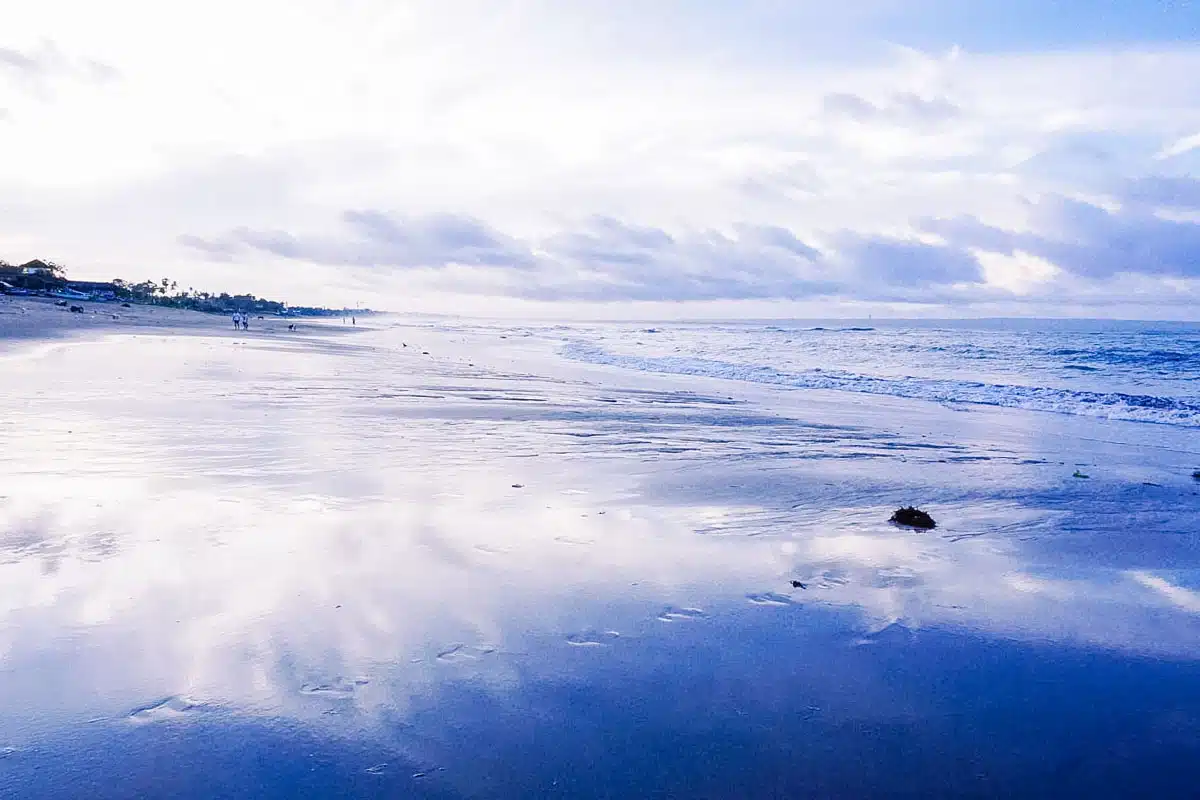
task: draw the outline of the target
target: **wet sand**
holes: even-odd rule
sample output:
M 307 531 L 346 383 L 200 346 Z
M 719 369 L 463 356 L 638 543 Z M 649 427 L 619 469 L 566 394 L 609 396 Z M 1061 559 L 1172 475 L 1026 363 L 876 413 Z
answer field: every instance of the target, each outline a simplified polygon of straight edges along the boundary
M 13 348 L 0 362 L 0 773 L 5 796 L 412 796 L 416 797 L 1185 796 L 1200 769 L 1198 487 L 1189 479 L 1198 433 L 1002 409 L 951 410 L 932 403 L 817 391 L 795 392 L 562 361 L 556 329 L 463 325 L 391 326 L 352 336 L 227 336 L 218 324 L 213 336 L 110 335 Z M 887 524 L 892 510 L 913 501 L 932 512 L 939 528 L 925 533 Z M 1070 477 L 1083 462 L 1092 478 Z

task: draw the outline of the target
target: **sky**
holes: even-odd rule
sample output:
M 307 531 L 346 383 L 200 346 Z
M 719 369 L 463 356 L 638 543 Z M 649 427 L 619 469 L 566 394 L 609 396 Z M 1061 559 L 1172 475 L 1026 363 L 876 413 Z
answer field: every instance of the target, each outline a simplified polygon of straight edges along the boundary
M 1200 319 L 1200 5 L 1187 0 L 657 0 L 209 0 L 203 3 L 42 0 L 4 10 L 0 48 L 0 260 L 51 259 L 81 278 L 174 279 L 182 288 L 256 293 L 296 304 L 365 305 L 395 311 L 542 317 L 1088 316 L 1102 318 Z

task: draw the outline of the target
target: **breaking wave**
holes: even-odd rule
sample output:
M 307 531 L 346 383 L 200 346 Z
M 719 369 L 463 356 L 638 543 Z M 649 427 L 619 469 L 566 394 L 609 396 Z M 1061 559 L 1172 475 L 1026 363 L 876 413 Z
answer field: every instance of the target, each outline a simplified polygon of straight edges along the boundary
M 708 377 L 803 389 L 821 389 L 890 396 L 956 404 L 974 404 L 1200 428 L 1200 398 L 1175 398 L 1117 392 L 1108 393 L 1033 386 L 1009 385 L 949 379 L 875 377 L 839 371 L 807 370 L 789 372 L 768 366 L 739 364 L 707 359 L 671 356 L 654 357 L 614 354 L 594 345 L 582 342 L 571 342 L 564 345 L 563 356 L 574 360 L 648 372 Z

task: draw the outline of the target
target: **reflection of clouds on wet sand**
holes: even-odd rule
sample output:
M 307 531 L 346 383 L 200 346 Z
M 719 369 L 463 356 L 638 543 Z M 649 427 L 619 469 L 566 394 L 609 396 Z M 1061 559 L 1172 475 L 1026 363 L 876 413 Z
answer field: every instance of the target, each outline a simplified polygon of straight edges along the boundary
M 1183 608 L 1192 596 L 1184 590 L 1150 583 L 1143 577 L 1118 573 L 1057 576 L 1029 564 L 1020 542 L 984 537 L 955 541 L 933 534 L 917 534 L 880 525 L 875 530 L 827 531 L 795 542 L 795 573 L 813 601 L 861 609 L 867 630 L 878 630 L 897 624 L 910 629 L 951 626 L 1026 640 L 1049 640 L 1139 652 L 1196 657 L 1195 621 L 1170 612 L 1173 605 Z M 1148 596 L 1142 585 L 1160 589 L 1162 597 Z
M 1200 591 L 1190 589 L 1176 585 L 1161 577 L 1142 571 L 1136 571 L 1130 575 L 1136 582 L 1158 593 L 1175 606 L 1185 611 L 1195 614 L 1200 614 Z
M 941 488 L 946 526 L 925 534 L 886 525 L 891 498 L 865 489 L 838 464 L 820 481 L 810 458 L 824 447 L 835 461 L 871 442 L 870 460 L 891 449 L 897 437 L 844 426 L 801 426 L 781 415 L 729 409 L 716 394 L 589 389 L 591 373 L 531 377 L 528 364 L 485 367 L 488 353 L 442 341 L 427 366 L 386 350 L 284 347 L 267 350 L 202 339 L 111 342 L 124 359 L 102 365 L 90 348 L 60 348 L 21 362 L 23 396 L 0 392 L 0 416 L 11 420 L 0 462 L 8 478 L 0 491 L 0 668 L 21 678 L 0 691 L 10 708 L 135 709 L 148 721 L 218 704 L 305 715 L 342 703 L 362 708 L 403 705 L 404 692 L 474 669 L 501 681 L 517 679 L 511 665 L 531 640 L 550 634 L 577 652 L 602 654 L 646 624 L 678 632 L 714 623 L 731 602 L 757 613 L 788 613 L 800 626 L 813 603 L 851 610 L 860 618 L 847 643 L 889 628 L 957 626 L 996 635 L 1195 657 L 1196 593 L 1148 572 L 1059 574 L 1037 561 L 1019 535 L 1053 531 L 1055 514 L 1003 501 L 958 502 Z M 757 483 L 733 483 L 727 466 L 767 453 L 807 459 L 807 473 L 762 470 Z M 690 496 L 665 491 L 660 477 L 699 469 L 715 489 Z M 807 493 L 815 509 L 779 499 L 789 492 Z
M 514 649 L 526 627 L 564 632 L 606 624 L 602 608 L 608 597 L 680 595 L 686 601 L 694 584 L 716 585 L 779 569 L 774 548 L 694 537 L 684 525 L 642 507 L 598 507 L 596 497 L 491 485 L 486 475 L 461 476 L 456 498 L 347 502 L 345 498 L 202 490 L 114 498 L 108 485 L 89 486 L 86 480 L 56 484 L 65 497 L 32 498 L 30 491 L 0 507 L 6 557 L 0 565 L 0 612 L 7 620 L 0 645 L 8 657 L 61 646 L 66 631 L 85 630 L 98 650 L 111 638 L 114 663 L 123 650 L 143 657 L 108 674 L 94 658 L 83 664 L 94 687 L 195 695 L 237 703 L 276 703 L 307 686 L 325 686 L 374 672 L 378 664 L 420 664 L 410 672 L 486 656 L 477 648 Z M 113 548 L 98 560 L 90 531 L 104 530 Z M 37 520 L 40 539 L 27 532 Z M 57 566 L 44 569 L 51 552 Z M 352 686 L 349 695 L 371 691 Z

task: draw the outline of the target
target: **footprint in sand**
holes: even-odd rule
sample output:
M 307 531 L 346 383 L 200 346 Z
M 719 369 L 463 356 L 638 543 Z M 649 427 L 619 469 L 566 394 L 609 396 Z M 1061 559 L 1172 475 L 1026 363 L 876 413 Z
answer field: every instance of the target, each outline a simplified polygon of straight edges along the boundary
M 606 631 L 602 632 L 586 631 L 571 634 L 566 637 L 568 644 L 578 647 L 602 647 L 607 646 L 617 639 L 621 635 L 616 631 Z
M 366 679 L 357 679 L 351 680 L 343 678 L 338 678 L 330 683 L 307 683 L 301 686 L 300 693 L 306 695 L 341 699 L 351 697 L 357 688 L 368 683 Z
M 895 568 L 884 568 L 876 571 L 868 584 L 874 588 L 915 588 L 923 584 L 922 579 L 910 570 Z
M 826 570 L 820 573 L 813 575 L 805 580 L 805 587 L 814 587 L 818 589 L 832 589 L 843 586 L 848 585 L 850 581 L 848 575 L 841 570 L 833 571 Z
M 793 605 L 794 601 L 789 597 L 773 592 L 765 592 L 763 593 L 749 594 L 746 596 L 748 601 L 756 605 L 773 606 L 784 606 Z
M 144 724 L 174 720 L 184 717 L 203 709 L 203 704 L 181 696 L 172 696 L 152 705 L 142 707 L 134 710 L 128 716 L 128 720 L 135 724 Z
M 707 613 L 700 609 L 696 608 L 682 608 L 668 607 L 656 618 L 664 622 L 673 622 L 683 620 L 692 620 L 707 618 Z
M 594 540 L 580 539 L 567 536 L 560 536 L 555 537 L 554 541 L 566 544 L 582 546 L 586 546 L 594 544 Z
M 445 663 L 455 663 L 475 661 L 496 651 L 496 648 L 485 645 L 478 645 L 474 646 L 458 643 L 443 650 L 437 654 L 437 661 Z

